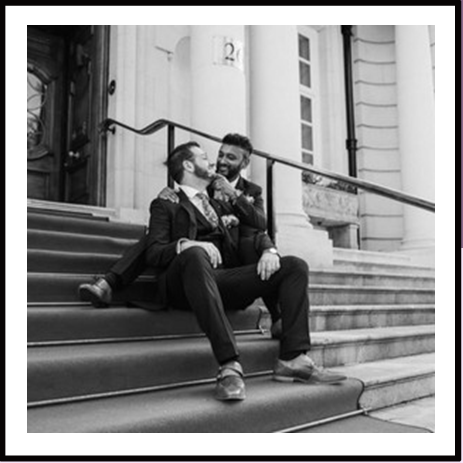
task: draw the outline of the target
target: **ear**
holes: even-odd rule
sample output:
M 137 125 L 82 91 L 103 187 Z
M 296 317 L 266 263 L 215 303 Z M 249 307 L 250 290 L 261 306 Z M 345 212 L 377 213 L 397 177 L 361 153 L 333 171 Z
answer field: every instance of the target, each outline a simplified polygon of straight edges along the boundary
M 245 169 L 249 164 L 250 162 L 250 156 L 246 156 L 248 157 L 243 158 L 243 160 L 241 164 L 241 170 Z
M 184 171 L 191 172 L 195 171 L 194 170 L 194 165 L 192 161 L 190 160 L 184 160 L 182 163 L 182 164 Z

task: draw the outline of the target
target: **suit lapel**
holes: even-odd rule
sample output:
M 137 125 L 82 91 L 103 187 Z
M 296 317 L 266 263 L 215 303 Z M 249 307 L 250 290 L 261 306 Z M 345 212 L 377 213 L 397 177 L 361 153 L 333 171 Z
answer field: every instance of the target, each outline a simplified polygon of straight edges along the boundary
M 177 237 L 187 237 L 190 239 L 195 239 L 197 235 L 197 224 L 195 211 L 195 207 L 188 198 L 184 192 L 181 189 L 178 193 L 179 199 L 180 200 L 174 222 L 174 232 Z
M 244 178 L 240 176 L 236 184 L 235 189 L 236 189 L 240 190 L 244 192 L 245 190 L 245 182 Z

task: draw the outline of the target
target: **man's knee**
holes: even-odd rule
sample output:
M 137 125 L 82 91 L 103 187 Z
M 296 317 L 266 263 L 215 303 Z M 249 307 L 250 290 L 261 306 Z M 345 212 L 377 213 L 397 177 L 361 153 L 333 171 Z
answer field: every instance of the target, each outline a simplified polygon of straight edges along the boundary
M 308 275 L 309 271 L 309 267 L 306 261 L 298 257 L 294 256 L 283 256 L 281 259 L 281 264 L 282 268 L 287 268 L 288 271 L 294 272 L 302 274 Z
M 201 266 L 206 264 L 210 265 L 210 260 L 209 256 L 207 252 L 204 248 L 197 246 L 193 246 L 183 251 L 179 254 L 178 259 L 180 259 L 181 263 L 185 265 L 190 264 Z

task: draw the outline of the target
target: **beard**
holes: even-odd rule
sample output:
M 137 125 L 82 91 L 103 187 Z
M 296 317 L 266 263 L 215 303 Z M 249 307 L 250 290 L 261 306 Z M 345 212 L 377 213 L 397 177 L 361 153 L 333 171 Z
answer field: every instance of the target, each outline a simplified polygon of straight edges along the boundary
M 195 164 L 194 165 L 194 173 L 197 177 L 205 180 L 209 180 L 210 184 L 214 179 L 216 175 L 212 170 L 205 168 L 202 167 Z
M 234 179 L 240 174 L 241 170 L 241 166 L 237 167 L 232 167 L 220 164 L 217 164 L 217 168 L 216 169 L 217 173 L 221 174 L 229 180 Z

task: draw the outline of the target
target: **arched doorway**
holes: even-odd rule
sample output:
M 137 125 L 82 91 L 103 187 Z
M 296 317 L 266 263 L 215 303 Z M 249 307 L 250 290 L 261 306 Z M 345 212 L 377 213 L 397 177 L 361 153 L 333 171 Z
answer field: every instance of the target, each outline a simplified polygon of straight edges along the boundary
M 105 206 L 106 151 L 104 135 L 99 133 L 99 124 L 106 117 L 109 35 L 109 26 L 28 26 L 28 54 L 27 58 L 28 88 L 28 147 L 27 151 L 28 167 L 28 198 Z

